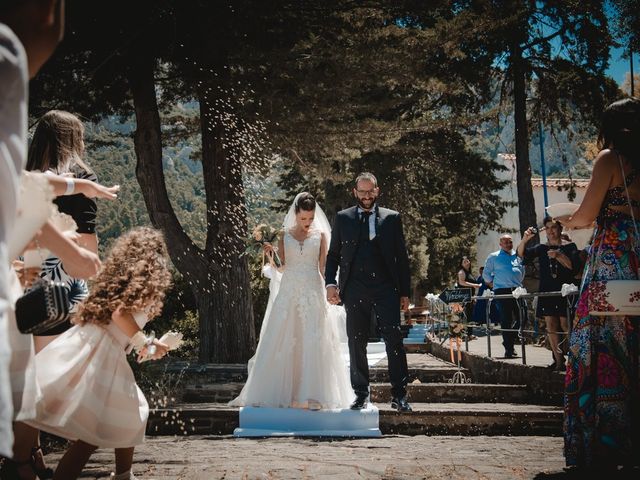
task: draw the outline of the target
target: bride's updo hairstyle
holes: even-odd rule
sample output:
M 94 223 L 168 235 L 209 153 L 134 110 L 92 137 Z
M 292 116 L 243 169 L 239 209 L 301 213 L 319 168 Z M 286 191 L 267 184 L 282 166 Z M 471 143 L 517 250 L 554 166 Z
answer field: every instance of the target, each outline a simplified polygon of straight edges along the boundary
M 315 199 L 311 194 L 307 192 L 303 192 L 299 197 L 294 209 L 296 214 L 302 210 L 307 211 L 314 211 L 316 207 L 316 203 Z

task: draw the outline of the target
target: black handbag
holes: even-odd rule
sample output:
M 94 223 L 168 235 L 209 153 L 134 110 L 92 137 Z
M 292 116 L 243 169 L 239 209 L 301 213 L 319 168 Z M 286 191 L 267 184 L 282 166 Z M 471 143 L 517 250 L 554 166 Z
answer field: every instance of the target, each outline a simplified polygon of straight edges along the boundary
M 33 334 L 37 335 L 51 329 L 66 321 L 70 315 L 69 289 L 64 283 L 42 279 L 38 279 L 26 293 L 17 300 L 15 310 L 17 325 L 20 332 L 24 334 Z

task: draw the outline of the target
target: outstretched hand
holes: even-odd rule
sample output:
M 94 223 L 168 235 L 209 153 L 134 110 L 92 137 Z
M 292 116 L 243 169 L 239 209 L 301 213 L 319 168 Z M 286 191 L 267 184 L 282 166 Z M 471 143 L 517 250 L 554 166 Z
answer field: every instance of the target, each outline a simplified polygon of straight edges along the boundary
M 96 198 L 112 200 L 117 199 L 117 194 L 120 189 L 120 185 L 116 185 L 109 187 L 105 186 L 87 179 L 76 179 L 75 182 L 77 192 L 82 194 L 89 198 Z

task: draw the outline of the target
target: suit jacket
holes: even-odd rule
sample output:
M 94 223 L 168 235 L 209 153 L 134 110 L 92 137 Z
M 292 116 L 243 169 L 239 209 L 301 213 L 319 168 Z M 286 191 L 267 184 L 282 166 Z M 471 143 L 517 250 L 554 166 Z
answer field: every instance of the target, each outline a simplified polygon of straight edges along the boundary
M 348 287 L 350 274 L 350 269 L 357 250 L 360 232 L 360 222 L 356 206 L 338 212 L 334 224 L 327 256 L 325 272 L 325 281 L 327 285 L 338 285 L 340 292 L 345 292 Z M 400 216 L 398 212 L 384 208 L 376 208 L 376 236 L 379 242 L 384 259 L 395 286 L 400 296 L 410 296 L 410 274 L 407 250 Z M 338 267 L 340 268 L 339 279 L 336 283 Z

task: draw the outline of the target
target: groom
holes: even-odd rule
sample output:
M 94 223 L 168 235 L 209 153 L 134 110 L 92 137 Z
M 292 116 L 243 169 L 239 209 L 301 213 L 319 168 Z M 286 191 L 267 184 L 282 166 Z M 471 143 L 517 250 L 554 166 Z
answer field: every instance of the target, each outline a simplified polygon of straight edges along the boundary
M 377 326 L 385 342 L 388 360 L 389 374 L 392 386 L 392 397 L 391 407 L 401 412 L 412 411 L 405 394 L 408 377 L 407 363 L 400 326 L 400 310 L 407 310 L 409 305 L 410 277 L 407 251 L 399 212 L 378 207 L 376 202 L 379 192 L 375 176 L 370 173 L 361 173 L 357 178 L 353 192 L 358 204 L 337 214 L 333 228 L 326 263 L 325 276 L 328 302 L 332 304 L 343 302 L 347 315 L 347 330 L 350 358 L 351 383 L 356 397 L 350 409 L 359 410 L 365 408 L 369 395 L 369 371 L 366 351 L 372 314 L 376 317 Z M 335 283 L 338 266 L 340 270 L 339 282 Z

